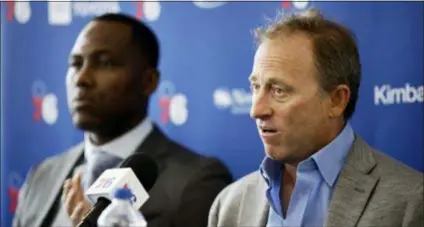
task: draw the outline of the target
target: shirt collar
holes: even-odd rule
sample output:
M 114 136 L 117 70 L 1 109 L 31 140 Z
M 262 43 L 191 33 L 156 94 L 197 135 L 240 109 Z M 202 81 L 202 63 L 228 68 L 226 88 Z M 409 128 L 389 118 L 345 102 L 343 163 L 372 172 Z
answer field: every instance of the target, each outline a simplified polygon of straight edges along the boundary
M 93 152 L 103 151 L 115 156 L 125 159 L 132 154 L 135 150 L 145 139 L 152 130 L 153 126 L 152 122 L 151 122 L 150 118 L 146 117 L 142 122 L 132 129 L 126 133 L 115 139 L 103 145 L 99 146 L 94 145 L 90 140 L 87 133 L 84 136 L 84 142 L 85 146 L 84 153 L 86 160 L 91 159 Z
M 260 172 L 263 177 L 268 185 L 269 187 L 270 185 L 272 180 L 278 180 L 278 178 L 280 175 L 279 173 L 282 167 L 282 162 L 274 160 L 268 157 L 265 157 L 264 160 L 263 160 L 260 168 Z
M 339 135 L 332 141 L 326 146 L 317 152 L 313 156 L 312 154 L 312 159 L 315 161 L 322 176 L 329 186 L 330 185 L 332 188 L 344 164 L 345 159 L 351 147 L 354 140 L 354 133 L 351 124 L 347 123 Z
M 300 169 L 309 169 L 318 167 L 321 175 L 327 183 L 329 185 L 332 187 L 343 166 L 345 158 L 353 142 L 354 138 L 354 134 L 351 125 L 347 123 L 339 135 L 332 141 L 328 145 L 321 149 L 309 158 L 299 163 L 298 171 L 303 171 Z M 280 176 L 280 171 L 282 167 L 282 162 L 271 159 L 269 157 L 265 157 L 261 164 L 260 168 L 260 172 L 263 177 L 269 186 L 270 185 L 270 181 L 275 180 Z

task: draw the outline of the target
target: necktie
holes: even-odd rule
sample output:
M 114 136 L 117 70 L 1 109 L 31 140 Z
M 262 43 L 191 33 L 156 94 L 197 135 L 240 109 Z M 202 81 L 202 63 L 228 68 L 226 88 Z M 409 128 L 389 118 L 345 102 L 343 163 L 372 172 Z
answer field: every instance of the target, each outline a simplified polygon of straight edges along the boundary
M 94 182 L 106 169 L 115 168 L 116 168 L 118 164 L 122 161 L 122 159 L 116 156 L 115 156 L 103 151 L 97 151 L 87 160 L 87 164 L 84 173 L 84 180 L 83 178 L 84 189 L 88 189 Z

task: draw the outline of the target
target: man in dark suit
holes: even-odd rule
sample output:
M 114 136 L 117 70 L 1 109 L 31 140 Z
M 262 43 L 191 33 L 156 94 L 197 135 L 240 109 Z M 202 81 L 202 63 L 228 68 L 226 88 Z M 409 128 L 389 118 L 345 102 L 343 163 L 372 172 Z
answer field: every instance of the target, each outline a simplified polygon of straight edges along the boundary
M 84 188 L 97 178 L 93 173 L 99 163 L 104 165 L 102 170 L 117 167 L 121 161 L 134 152 L 141 152 L 150 155 L 158 163 L 159 174 L 155 184 L 149 192 L 150 197 L 140 210 L 148 221 L 149 226 L 206 226 L 209 209 L 217 194 L 232 181 L 231 175 L 225 166 L 216 159 L 201 156 L 167 138 L 148 118 L 147 111 L 149 97 L 156 89 L 159 79 L 159 73 L 157 69 L 159 56 L 159 44 L 153 32 L 145 25 L 139 21 L 123 14 L 108 14 L 94 18 L 81 32 L 72 49 L 69 60 L 69 67 L 66 80 L 68 103 L 74 125 L 85 132 L 85 141 L 67 151 L 47 159 L 30 172 L 21 190 L 17 210 L 13 223 L 13 227 L 26 226 L 36 227 L 43 226 L 76 226 L 91 205 L 84 199 Z

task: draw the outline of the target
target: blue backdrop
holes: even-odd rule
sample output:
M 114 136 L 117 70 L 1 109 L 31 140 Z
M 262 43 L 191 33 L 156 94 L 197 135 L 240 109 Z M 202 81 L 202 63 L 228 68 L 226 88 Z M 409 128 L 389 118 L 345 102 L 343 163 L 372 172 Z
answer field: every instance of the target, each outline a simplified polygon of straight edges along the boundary
M 10 226 L 17 199 L 17 193 L 29 168 L 47 157 L 63 151 L 82 139 L 82 134 L 73 128 L 66 105 L 65 82 L 68 54 L 79 31 L 93 16 L 109 11 L 128 13 L 146 21 L 159 36 L 162 49 L 160 68 L 162 75 L 161 85 L 151 100 L 150 115 L 171 137 L 203 154 L 218 156 L 229 166 L 236 178 L 257 169 L 264 154 L 262 145 L 254 125 L 248 114 L 251 103 L 247 78 L 251 70 L 254 52 L 254 44 L 251 34 L 253 28 L 265 22 L 265 16 L 273 18 L 280 7 L 284 12 L 297 11 L 314 6 L 320 8 L 327 16 L 348 25 L 357 34 L 363 66 L 363 76 L 357 110 L 352 120 L 353 128 L 372 145 L 419 171 L 423 171 L 423 33 L 424 2 L 390 2 L 382 3 L 360 2 L 230 2 L 226 3 L 206 2 L 122 2 L 12 2 L 1 2 L 1 150 L 1 226 Z

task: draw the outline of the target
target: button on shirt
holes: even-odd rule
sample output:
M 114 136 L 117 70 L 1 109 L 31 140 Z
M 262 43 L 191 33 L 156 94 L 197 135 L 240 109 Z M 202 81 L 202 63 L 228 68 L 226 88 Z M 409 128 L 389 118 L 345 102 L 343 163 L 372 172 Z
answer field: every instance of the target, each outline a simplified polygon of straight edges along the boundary
M 286 218 L 283 218 L 280 196 L 283 170 L 283 163 L 266 157 L 261 164 L 260 171 L 268 186 L 266 194 L 270 206 L 267 225 L 268 227 L 287 226 L 293 227 L 297 226 L 308 227 L 319 227 L 324 225 L 335 182 L 343 166 L 346 157 L 354 139 L 354 134 L 349 122 L 337 137 L 333 141 L 310 157 L 300 163 L 297 168 L 296 179 L 295 185 L 290 200 L 286 214 Z

